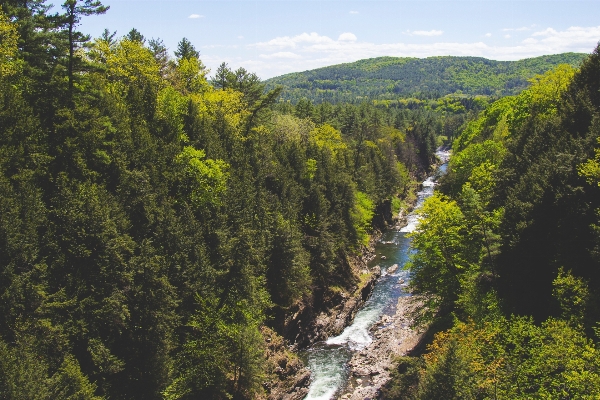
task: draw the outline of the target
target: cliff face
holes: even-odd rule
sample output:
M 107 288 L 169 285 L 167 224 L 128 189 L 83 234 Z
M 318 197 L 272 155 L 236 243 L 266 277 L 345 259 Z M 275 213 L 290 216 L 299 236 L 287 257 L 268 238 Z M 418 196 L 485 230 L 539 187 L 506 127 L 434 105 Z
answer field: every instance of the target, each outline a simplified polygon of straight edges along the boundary
M 363 276 L 368 275 L 352 294 L 344 291 L 328 291 L 324 293 L 319 293 L 311 298 L 295 304 L 291 309 L 283 325 L 283 335 L 295 350 L 304 348 L 314 343 L 340 334 L 347 325 L 351 324 L 357 312 L 371 294 L 374 286 L 381 273 L 378 266 L 369 270 L 364 262 Z
M 267 379 L 263 386 L 265 390 L 267 400 L 299 400 L 305 397 L 308 391 L 308 386 L 310 381 L 311 373 L 303 364 L 301 360 L 292 352 L 288 349 L 283 338 L 267 327 L 262 327 L 262 333 L 266 343 L 266 356 L 268 363 Z

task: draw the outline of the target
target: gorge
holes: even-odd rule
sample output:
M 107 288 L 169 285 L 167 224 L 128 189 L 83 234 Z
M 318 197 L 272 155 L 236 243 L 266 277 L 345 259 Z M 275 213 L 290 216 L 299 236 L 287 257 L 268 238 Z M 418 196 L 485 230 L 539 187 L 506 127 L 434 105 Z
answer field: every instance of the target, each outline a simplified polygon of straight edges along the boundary
M 385 375 L 392 366 L 394 357 L 405 353 L 417 343 L 418 333 L 410 330 L 410 318 L 407 314 L 411 304 L 402 298 L 409 295 L 403 290 L 410 277 L 408 273 L 403 267 L 408 257 L 410 239 L 405 236 L 416 228 L 418 221 L 416 214 L 412 212 L 406 216 L 406 226 L 399 225 L 385 232 L 375 247 L 376 256 L 369 264 L 369 268 L 381 272 L 370 297 L 356 315 L 353 322 L 339 335 L 315 344 L 305 351 L 304 357 L 312 374 L 310 388 L 305 400 L 326 400 L 338 397 L 346 399 L 363 399 L 367 397 L 375 397 L 379 389 L 390 377 Z M 419 209 L 425 199 L 432 195 L 437 178 L 446 171 L 449 154 L 446 150 L 435 153 L 443 163 L 433 176 L 424 181 L 414 209 Z M 361 355 L 365 360 L 359 361 Z M 399 332 L 398 336 L 392 334 Z

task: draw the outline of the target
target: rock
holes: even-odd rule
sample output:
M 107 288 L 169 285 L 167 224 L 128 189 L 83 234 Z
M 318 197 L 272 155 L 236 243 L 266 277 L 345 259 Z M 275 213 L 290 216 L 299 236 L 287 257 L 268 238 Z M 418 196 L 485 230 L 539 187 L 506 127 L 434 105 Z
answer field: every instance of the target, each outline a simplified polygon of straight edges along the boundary
M 415 302 L 409 297 L 402 297 L 398 301 L 395 314 L 391 316 L 387 315 L 382 316 L 378 322 L 370 329 L 374 336 L 374 341 L 365 348 L 354 354 L 348 364 L 349 372 L 356 377 L 360 377 L 356 387 L 348 386 L 340 398 L 352 400 L 377 399 L 381 388 L 389 381 L 391 373 L 395 370 L 394 360 L 397 356 L 404 355 L 416 345 L 422 334 L 410 328 L 399 329 L 403 324 L 410 323 L 409 317 L 411 309 L 419 306 L 420 302 Z
M 380 257 L 383 261 L 384 260 L 387 258 L 385 255 L 381 255 Z
M 294 385 L 294 388 L 304 387 L 308 386 L 309 380 L 310 382 L 311 372 L 309 371 L 307 371 L 303 374 L 299 376 Z
M 393 264 L 392 266 L 388 268 L 387 273 L 391 274 L 392 273 L 396 272 L 399 266 L 397 265 L 399 264 Z

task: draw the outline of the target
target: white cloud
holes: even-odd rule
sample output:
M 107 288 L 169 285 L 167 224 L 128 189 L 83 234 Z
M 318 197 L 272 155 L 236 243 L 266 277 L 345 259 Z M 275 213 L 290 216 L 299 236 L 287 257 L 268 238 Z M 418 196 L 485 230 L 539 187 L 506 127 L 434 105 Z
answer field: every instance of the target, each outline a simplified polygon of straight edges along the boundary
M 512 37 L 511 36 L 510 34 L 506 34 L 505 36 L 504 34 L 504 38 L 508 39 Z
M 339 41 L 353 42 L 357 40 L 357 38 L 354 34 L 349 32 L 346 32 L 339 35 L 338 40 Z
M 244 36 L 240 35 L 236 37 L 239 39 L 244 39 Z
M 443 31 L 439 30 L 433 30 L 427 31 L 419 30 L 417 31 L 413 31 L 410 33 L 411 35 L 424 36 L 439 36 L 443 34 Z
M 359 12 L 357 11 L 351 11 L 348 13 L 353 14 L 359 14 Z
M 314 32 L 309 33 L 304 33 L 291 37 L 289 36 L 277 37 L 267 42 L 260 42 L 250 45 L 250 47 L 256 47 L 260 49 L 265 49 L 267 50 L 272 49 L 295 48 L 299 44 L 309 44 L 313 45 L 320 44 L 330 44 L 335 42 L 334 40 L 326 36 L 322 36 Z
M 493 35 L 491 33 L 487 33 L 483 36 L 487 37 L 491 37 Z
M 188 16 L 189 19 L 193 19 L 204 18 L 204 15 L 194 14 L 192 14 Z
M 532 29 L 529 27 L 521 27 L 519 28 L 505 28 L 502 30 L 506 32 L 511 31 L 528 31 Z
M 299 55 L 292 52 L 276 52 L 278 53 L 268 54 L 260 54 L 259 57 L 265 59 L 299 59 L 303 57 Z
M 544 30 L 532 33 L 532 37 L 538 40 L 535 45 L 541 48 L 552 49 L 553 53 L 565 52 L 569 51 L 576 52 L 590 52 L 597 43 L 600 38 L 600 26 L 595 27 L 571 27 L 563 31 L 558 31 L 552 28 L 548 28 Z M 556 52 L 554 49 L 560 49 Z

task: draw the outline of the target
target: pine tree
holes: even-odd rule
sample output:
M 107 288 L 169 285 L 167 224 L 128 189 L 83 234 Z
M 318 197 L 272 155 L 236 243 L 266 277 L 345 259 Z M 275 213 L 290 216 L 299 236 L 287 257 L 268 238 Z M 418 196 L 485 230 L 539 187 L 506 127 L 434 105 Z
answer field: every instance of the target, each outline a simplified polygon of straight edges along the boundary
M 136 28 L 132 28 L 125 37 L 128 40 L 141 43 L 144 44 L 146 39 L 145 38 Z
M 66 0 L 62 6 L 66 13 L 62 17 L 68 33 L 68 47 L 69 51 L 68 66 L 69 94 L 70 101 L 72 102 L 74 80 L 75 64 L 77 58 L 75 54 L 76 50 L 85 42 L 89 41 L 90 37 L 76 30 L 81 21 L 82 16 L 98 15 L 103 14 L 110 8 L 107 6 L 103 6 L 99 0 Z
M 174 53 L 178 60 L 185 59 L 195 58 L 199 58 L 200 54 L 199 53 L 188 39 L 184 37 L 178 44 L 177 49 Z

